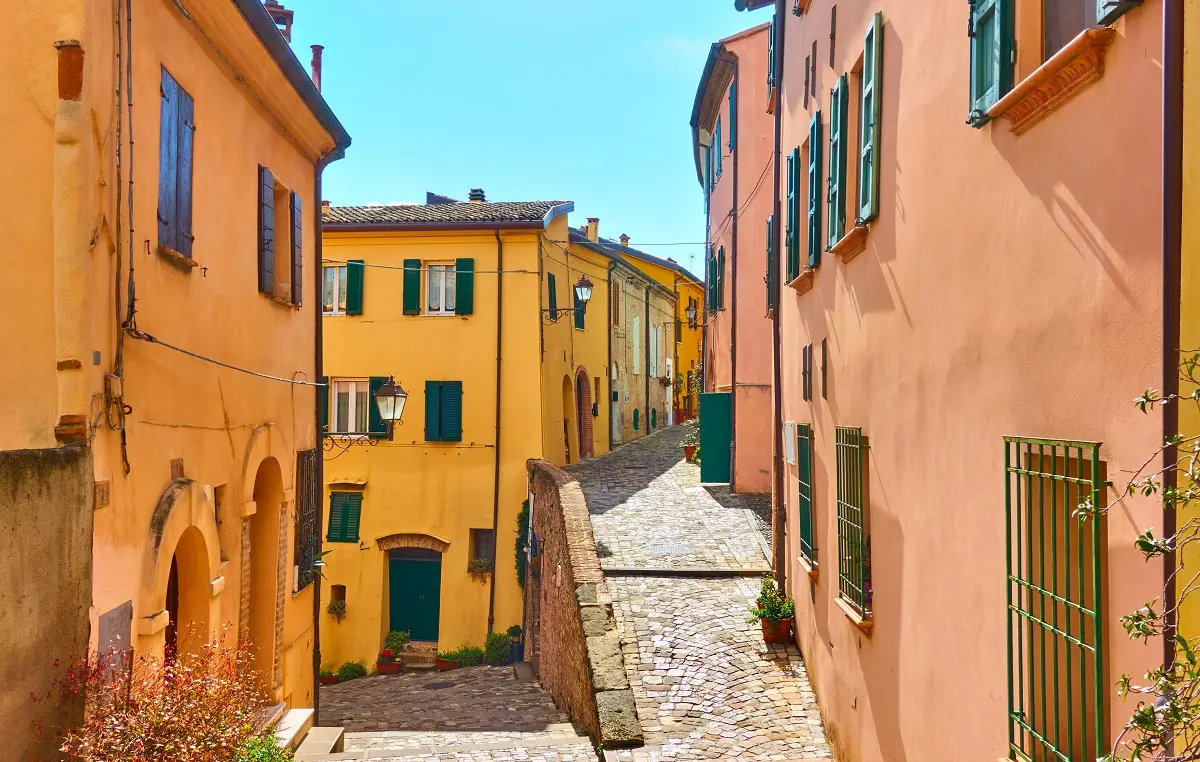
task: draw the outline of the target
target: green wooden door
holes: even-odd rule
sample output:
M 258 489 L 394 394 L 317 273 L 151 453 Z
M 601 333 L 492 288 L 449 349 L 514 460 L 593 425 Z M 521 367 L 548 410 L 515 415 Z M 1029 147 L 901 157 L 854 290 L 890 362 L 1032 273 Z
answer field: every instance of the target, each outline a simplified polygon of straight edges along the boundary
M 440 604 L 441 554 L 432 553 L 435 557 L 411 557 L 412 553 L 405 553 L 399 557 L 394 553 L 389 559 L 390 619 L 389 630 L 409 631 L 412 641 L 433 642 L 438 641 Z
M 701 481 L 707 483 L 730 483 L 731 445 L 732 393 L 704 393 L 699 395 Z

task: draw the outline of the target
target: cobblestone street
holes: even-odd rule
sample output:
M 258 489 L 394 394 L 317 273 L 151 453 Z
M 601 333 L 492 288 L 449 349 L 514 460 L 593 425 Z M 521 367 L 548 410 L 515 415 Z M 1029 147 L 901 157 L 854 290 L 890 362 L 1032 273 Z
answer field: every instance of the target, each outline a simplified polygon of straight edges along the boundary
M 748 501 L 721 488 L 700 487 L 698 467 L 681 461 L 681 428 L 659 432 L 608 455 L 568 469 L 579 480 L 587 501 L 614 605 L 626 665 L 647 745 L 642 748 L 611 753 L 621 762 L 645 762 L 703 760 L 788 761 L 831 758 L 816 702 L 797 648 L 765 645 L 759 627 L 746 621 L 761 582 L 755 572 L 768 572 L 767 545 Z

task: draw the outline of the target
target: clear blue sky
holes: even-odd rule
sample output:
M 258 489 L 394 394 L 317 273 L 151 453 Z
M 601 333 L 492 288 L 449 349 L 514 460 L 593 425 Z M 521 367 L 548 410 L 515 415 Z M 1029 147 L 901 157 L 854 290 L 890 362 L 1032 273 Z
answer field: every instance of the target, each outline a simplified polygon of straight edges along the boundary
M 736 13 L 732 0 L 604 0 L 600 3 L 553 0 L 282 0 L 296 13 L 292 39 L 299 59 L 308 65 L 310 44 L 324 44 L 323 93 L 354 140 L 346 158 L 326 170 L 324 196 L 334 204 L 423 202 L 427 190 L 465 199 L 469 188 L 482 187 L 491 201 L 564 199 L 575 202 L 574 226 L 595 215 L 606 238 L 628 233 L 634 242 L 704 241 L 703 200 L 693 164 L 689 120 L 698 81 L 712 41 L 769 19 L 770 10 Z M 647 251 L 676 259 L 696 272 L 703 246 L 653 246 Z

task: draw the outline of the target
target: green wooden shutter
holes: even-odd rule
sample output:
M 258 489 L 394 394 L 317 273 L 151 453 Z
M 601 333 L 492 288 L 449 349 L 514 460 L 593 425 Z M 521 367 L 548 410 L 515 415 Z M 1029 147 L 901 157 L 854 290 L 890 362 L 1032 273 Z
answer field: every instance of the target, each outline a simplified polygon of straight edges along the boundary
M 770 312 L 775 307 L 775 275 L 777 267 L 776 258 L 774 252 L 774 219 L 773 215 L 766 220 L 766 253 L 767 265 L 765 278 L 767 293 L 767 311 Z
M 639 418 L 640 414 L 639 409 L 635 408 L 633 412 L 633 430 L 638 431 L 640 422 Z
M 776 66 L 775 43 L 775 22 L 773 17 L 769 26 L 768 42 L 768 68 L 767 77 L 768 93 L 774 89 L 776 81 Z
M 735 148 L 737 117 L 737 98 L 736 94 L 737 86 L 736 78 L 730 85 L 729 96 L 729 133 L 728 146 L 731 153 Z
M 457 258 L 456 263 L 456 294 L 455 315 L 468 315 L 473 314 L 474 274 L 474 258 Z
M 879 199 L 878 181 L 879 177 L 878 151 L 880 143 L 881 123 L 881 95 L 883 48 L 883 21 L 882 12 L 877 12 L 864 36 L 864 63 L 861 81 L 859 164 L 858 168 L 859 188 L 858 211 L 856 224 L 864 224 L 872 220 L 878 215 Z
M 725 255 L 724 246 L 718 248 L 717 263 L 717 289 L 716 300 L 718 308 L 724 308 L 725 261 Z
M 328 376 L 322 376 L 319 382 L 325 386 L 316 388 L 316 392 L 318 409 L 318 419 L 321 431 L 325 432 L 329 431 L 329 403 L 332 392 L 332 385 Z
M 438 381 L 426 381 L 425 386 L 425 441 L 441 441 L 441 398 L 442 384 Z
M 576 329 L 584 330 L 585 326 L 585 310 L 586 306 L 579 298 L 572 288 L 572 293 L 574 304 L 574 325 Z
M 403 263 L 402 299 L 404 315 L 419 315 L 421 311 L 421 259 L 405 259 Z
M 370 439 L 385 439 L 387 435 L 387 427 L 380 413 L 376 400 L 376 393 L 387 381 L 387 377 L 369 377 L 369 400 L 368 433 Z
M 968 31 L 970 39 L 970 111 L 968 123 L 979 128 L 990 120 L 986 112 L 1011 89 L 1014 58 L 1013 0 L 973 0 Z
M 361 511 L 363 497 L 362 493 L 345 493 L 345 521 L 343 529 L 344 542 L 357 542 L 359 538 Z
M 441 414 L 440 441 L 451 442 L 460 442 L 462 438 L 462 381 L 443 381 L 441 385 Z
M 1143 0 L 1096 0 L 1096 24 L 1102 26 L 1110 24 L 1125 13 L 1133 8 L 1140 6 Z
M 828 201 L 828 245 L 832 248 L 845 234 L 845 197 L 847 160 L 846 151 L 846 124 L 848 117 L 848 77 L 844 73 L 831 91 L 831 123 L 829 140 L 830 164 L 828 168 L 829 178 Z
M 547 279 L 548 301 L 550 320 L 558 320 L 557 296 L 556 287 L 556 276 L 552 273 L 547 273 Z
M 718 179 L 722 176 L 722 170 L 723 150 L 721 138 L 722 130 L 722 125 L 719 117 L 715 127 L 715 134 L 713 140 L 713 149 L 715 153 L 715 178 Z
M 807 267 L 812 268 L 819 266 L 822 247 L 820 236 L 821 225 L 820 204 L 822 177 L 821 157 L 823 152 L 822 131 L 822 116 L 819 109 L 810 120 L 809 132 L 808 183 L 808 217 L 807 232 L 808 246 Z
M 787 157 L 787 168 L 786 175 L 787 189 L 786 202 L 787 220 L 785 230 L 785 244 L 786 262 L 784 282 L 791 282 L 798 274 L 799 257 L 794 247 L 794 239 L 793 234 L 798 221 L 793 213 L 795 199 L 797 195 L 796 180 L 796 161 L 794 155 L 789 153 Z
M 345 542 L 346 504 L 347 493 L 333 492 L 330 496 L 330 505 L 327 538 L 328 542 Z
M 347 265 L 347 286 L 346 315 L 362 315 L 364 300 L 364 277 L 365 269 L 363 260 L 348 260 Z
M 715 283 L 715 249 L 710 247 L 706 260 L 706 305 L 709 310 L 715 309 L 714 297 L 716 292 Z

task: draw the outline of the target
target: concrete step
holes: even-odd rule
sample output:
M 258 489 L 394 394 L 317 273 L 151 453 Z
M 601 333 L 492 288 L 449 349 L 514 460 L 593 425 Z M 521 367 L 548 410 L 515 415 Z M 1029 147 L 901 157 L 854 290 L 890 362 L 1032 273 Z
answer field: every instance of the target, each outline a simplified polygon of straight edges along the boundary
M 314 714 L 313 709 L 309 708 L 287 710 L 279 717 L 275 725 L 275 731 L 278 744 L 281 748 L 290 749 L 296 749 L 309 731 L 313 727 Z
M 588 736 L 539 733 L 519 734 L 515 737 L 488 739 L 489 733 L 461 733 L 454 743 L 442 743 L 410 745 L 404 741 L 414 741 L 428 734 L 418 733 L 405 734 L 389 733 L 351 733 L 350 743 L 355 750 L 338 753 L 314 754 L 297 754 L 296 762 L 339 762 L 347 760 L 366 760 L 382 762 L 488 762 L 498 759 L 526 759 L 556 751 L 579 762 L 597 758 Z M 560 759 L 555 755 L 546 759 Z
M 297 750 L 295 759 L 302 761 L 323 757 L 327 755 L 344 752 L 344 729 L 340 727 L 314 727 L 307 734 Z

